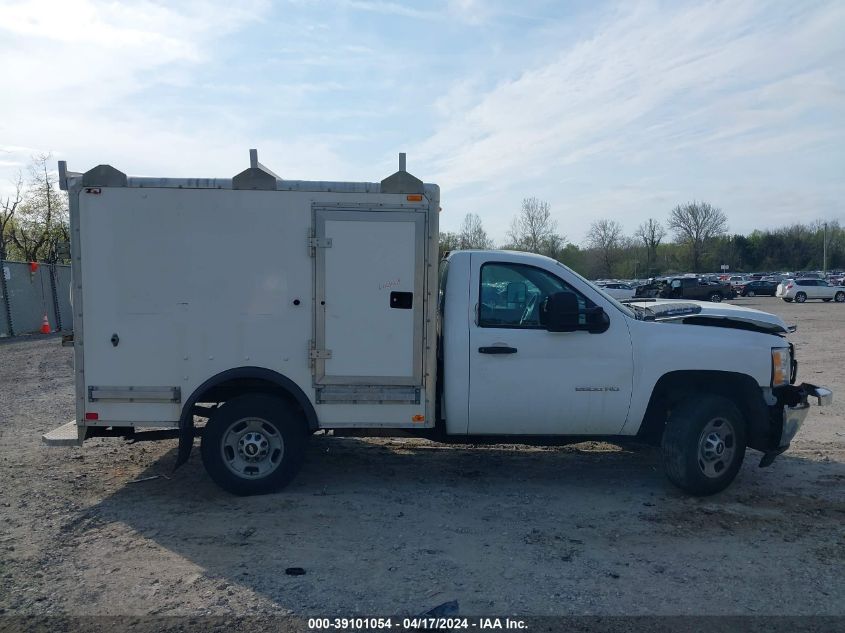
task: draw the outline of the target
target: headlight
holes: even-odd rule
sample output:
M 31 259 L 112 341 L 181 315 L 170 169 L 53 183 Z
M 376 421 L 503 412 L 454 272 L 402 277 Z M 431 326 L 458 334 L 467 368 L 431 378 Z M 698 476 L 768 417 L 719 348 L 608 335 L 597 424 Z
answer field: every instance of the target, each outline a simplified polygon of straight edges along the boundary
M 791 356 L 789 348 L 772 348 L 771 352 L 772 368 L 772 387 L 784 386 L 790 384 L 791 362 Z

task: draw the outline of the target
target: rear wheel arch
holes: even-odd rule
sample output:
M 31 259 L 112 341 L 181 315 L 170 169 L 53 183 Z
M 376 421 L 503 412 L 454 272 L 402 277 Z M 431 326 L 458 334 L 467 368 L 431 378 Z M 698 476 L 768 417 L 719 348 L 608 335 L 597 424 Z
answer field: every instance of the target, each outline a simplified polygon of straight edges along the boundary
M 301 413 L 309 432 L 315 432 L 319 426 L 315 409 L 305 393 L 296 383 L 282 374 L 266 368 L 249 366 L 230 369 L 211 377 L 199 386 L 184 403 L 179 423 L 179 447 L 176 467 L 186 462 L 190 455 L 194 438 L 194 417 L 196 404 L 202 402 L 214 402 L 221 403 L 248 393 L 273 395 L 287 401 L 293 408 Z
M 670 411 L 688 399 L 713 395 L 723 396 L 732 401 L 741 412 L 746 424 L 748 446 L 761 450 L 768 450 L 773 440 L 768 408 L 766 406 L 761 388 L 755 379 L 749 375 L 736 372 L 701 370 L 683 370 L 665 373 L 655 384 L 641 425 L 637 436 L 651 443 L 658 444 L 661 440 Z

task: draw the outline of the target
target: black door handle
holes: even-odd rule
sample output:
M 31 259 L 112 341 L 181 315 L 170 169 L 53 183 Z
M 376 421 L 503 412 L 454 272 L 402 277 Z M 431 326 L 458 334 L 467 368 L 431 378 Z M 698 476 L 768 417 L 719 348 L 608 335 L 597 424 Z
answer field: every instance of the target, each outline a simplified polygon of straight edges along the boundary
M 513 354 L 517 352 L 517 348 L 504 346 L 492 346 L 488 347 L 479 347 L 478 352 L 484 354 Z

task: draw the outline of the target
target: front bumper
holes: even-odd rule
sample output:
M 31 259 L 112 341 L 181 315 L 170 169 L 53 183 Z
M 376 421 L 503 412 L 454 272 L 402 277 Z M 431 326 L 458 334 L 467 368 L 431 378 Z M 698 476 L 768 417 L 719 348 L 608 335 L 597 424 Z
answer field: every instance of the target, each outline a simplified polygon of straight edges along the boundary
M 829 388 L 805 383 L 799 385 L 791 385 L 774 389 L 779 405 L 777 413 L 781 420 L 780 431 L 780 438 L 773 438 L 772 444 L 777 444 L 776 448 L 765 452 L 760 464 L 761 468 L 770 465 L 775 457 L 788 449 L 792 440 L 805 421 L 810 408 L 809 397 L 816 398 L 819 406 L 827 406 L 832 404 L 833 394 Z

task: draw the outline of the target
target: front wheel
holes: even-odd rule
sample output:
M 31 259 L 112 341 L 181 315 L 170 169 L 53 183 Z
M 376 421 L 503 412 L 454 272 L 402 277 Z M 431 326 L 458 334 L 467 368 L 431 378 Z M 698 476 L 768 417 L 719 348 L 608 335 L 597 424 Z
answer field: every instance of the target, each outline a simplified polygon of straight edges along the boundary
M 803 292 L 798 292 L 795 297 L 795 301 L 798 303 L 803 303 L 807 300 L 807 295 Z
M 835 294 L 834 299 L 836 302 L 841 303 L 845 302 L 845 292 L 841 291 L 840 291 Z
M 211 416 L 203 432 L 201 450 L 203 463 L 212 480 L 228 492 L 242 496 L 268 493 L 284 487 L 298 472 L 304 460 L 307 435 L 304 421 L 284 399 L 264 394 L 247 394 L 228 401 Z
M 756 296 L 755 293 L 755 291 L 751 290 L 750 290 L 745 293 L 746 298 L 747 297 L 751 297 L 752 298 Z
M 662 455 L 665 472 L 670 481 L 687 492 L 699 496 L 711 495 L 724 489 L 735 479 L 744 458 L 746 446 L 745 423 L 741 413 L 730 399 L 715 395 L 706 395 L 685 400 L 671 412 L 662 439 Z
M 719 293 L 712 293 L 709 298 L 710 301 L 713 302 L 717 303 L 722 301 L 722 295 Z

